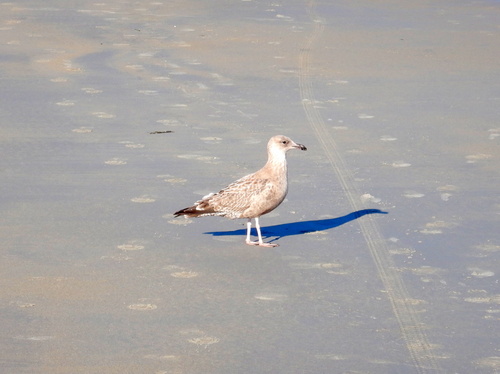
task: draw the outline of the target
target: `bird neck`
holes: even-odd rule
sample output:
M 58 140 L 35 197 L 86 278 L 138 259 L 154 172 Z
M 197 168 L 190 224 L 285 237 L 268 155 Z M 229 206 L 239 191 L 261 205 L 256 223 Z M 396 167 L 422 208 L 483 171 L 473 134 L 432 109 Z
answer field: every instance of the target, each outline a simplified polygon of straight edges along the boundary
M 269 151 L 268 154 L 268 160 L 265 166 L 266 169 L 271 170 L 275 173 L 279 174 L 280 175 L 286 175 L 287 173 L 287 165 L 286 154 L 283 152 L 275 152 Z

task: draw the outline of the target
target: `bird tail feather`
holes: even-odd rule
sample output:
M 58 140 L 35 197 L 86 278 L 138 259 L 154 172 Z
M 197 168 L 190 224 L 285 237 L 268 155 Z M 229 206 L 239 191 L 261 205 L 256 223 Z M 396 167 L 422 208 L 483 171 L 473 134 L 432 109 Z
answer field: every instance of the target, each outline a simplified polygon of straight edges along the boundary
M 183 215 L 189 217 L 194 217 L 210 215 L 215 215 L 218 213 L 208 204 L 198 204 L 193 206 L 182 209 L 174 213 L 174 216 L 177 217 Z

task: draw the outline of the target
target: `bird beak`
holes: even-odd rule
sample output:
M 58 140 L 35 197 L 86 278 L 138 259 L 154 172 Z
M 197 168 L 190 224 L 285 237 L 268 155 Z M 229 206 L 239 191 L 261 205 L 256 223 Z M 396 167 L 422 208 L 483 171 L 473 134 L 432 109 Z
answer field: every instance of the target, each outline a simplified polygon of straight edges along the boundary
M 304 145 L 300 144 L 298 144 L 294 143 L 293 146 L 295 148 L 299 149 L 303 151 L 306 151 L 307 149 Z

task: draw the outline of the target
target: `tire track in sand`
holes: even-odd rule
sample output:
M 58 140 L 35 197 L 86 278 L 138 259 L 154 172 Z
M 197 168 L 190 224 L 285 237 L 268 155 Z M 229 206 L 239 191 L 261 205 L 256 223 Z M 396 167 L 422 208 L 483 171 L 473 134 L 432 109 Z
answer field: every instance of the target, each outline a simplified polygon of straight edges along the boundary
M 435 373 L 442 372 L 424 330 L 424 326 L 411 302 L 411 298 L 403 280 L 398 272 L 390 255 L 386 242 L 381 235 L 378 227 L 373 218 L 368 215 L 361 219 L 357 220 L 386 292 L 412 360 L 418 373 Z M 315 100 L 310 74 L 310 61 L 311 49 L 320 38 L 325 28 L 323 20 L 315 12 L 315 1 L 308 1 L 307 10 L 314 25 L 313 32 L 300 52 L 299 59 L 299 85 L 302 104 L 308 121 L 324 151 L 331 166 L 338 179 L 351 206 L 354 211 L 364 209 L 359 198 L 361 196 L 356 187 L 353 176 L 338 150 L 334 139 L 328 131 L 324 122 L 318 111 L 314 106 Z

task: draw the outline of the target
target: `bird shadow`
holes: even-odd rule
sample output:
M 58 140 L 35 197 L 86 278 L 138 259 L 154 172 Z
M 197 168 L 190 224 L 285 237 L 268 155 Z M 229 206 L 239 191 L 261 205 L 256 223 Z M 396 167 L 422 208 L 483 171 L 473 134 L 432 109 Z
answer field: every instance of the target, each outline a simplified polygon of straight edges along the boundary
M 262 236 L 266 238 L 275 237 L 270 241 L 272 242 L 284 237 L 322 231 L 337 227 L 366 215 L 371 214 L 389 214 L 378 209 L 365 209 L 363 210 L 356 211 L 341 217 L 327 219 L 303 221 L 296 222 L 263 227 L 261 228 Z M 205 232 L 204 234 L 209 234 L 213 236 L 223 236 L 246 235 L 246 229 L 238 229 L 240 230 L 228 231 Z M 256 230 L 252 227 L 252 235 L 256 235 Z

